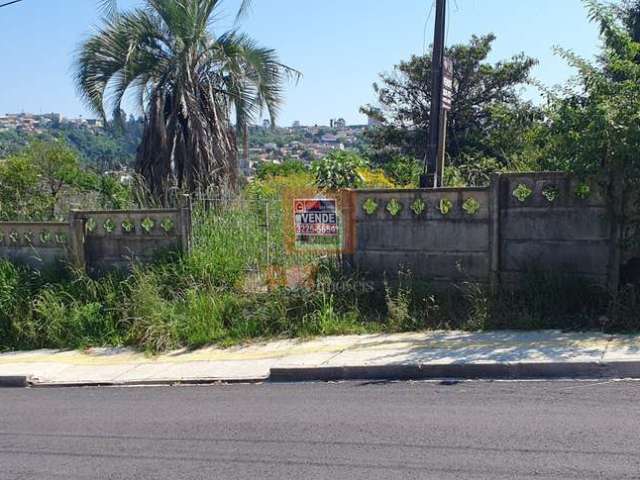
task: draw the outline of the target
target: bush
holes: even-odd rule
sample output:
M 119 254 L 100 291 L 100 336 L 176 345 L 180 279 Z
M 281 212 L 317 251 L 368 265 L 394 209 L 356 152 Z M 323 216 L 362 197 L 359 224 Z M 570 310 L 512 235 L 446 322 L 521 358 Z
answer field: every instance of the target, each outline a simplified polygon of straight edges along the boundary
M 5 260 L 0 260 L 0 350 L 10 347 L 12 343 L 16 343 L 19 332 L 16 331 L 16 319 L 25 317 L 25 311 L 29 310 L 23 306 L 28 302 L 29 295 L 26 278 L 23 270 Z
M 381 188 L 385 189 L 396 188 L 396 185 L 386 176 L 384 171 L 380 169 L 358 168 L 357 173 L 361 180 L 360 186 L 364 188 Z
M 0 313 L 3 348 L 75 348 L 127 344 L 153 352 L 182 347 L 196 347 L 209 344 L 229 345 L 250 339 L 278 337 L 303 337 L 385 331 L 396 332 L 432 329 L 602 329 L 609 331 L 637 331 L 640 327 L 640 297 L 637 287 L 627 286 L 611 303 L 603 290 L 585 283 L 554 275 L 532 272 L 514 289 L 494 291 L 483 285 L 467 282 L 445 291 L 434 290 L 429 284 L 417 281 L 407 272 L 401 272 L 395 280 L 378 285 L 364 281 L 357 273 L 345 274 L 337 260 L 325 259 L 315 269 L 314 282 L 297 288 L 279 287 L 264 291 L 244 291 L 241 287 L 228 285 L 218 277 L 199 276 L 194 270 L 184 277 L 183 258 L 169 262 L 135 269 L 128 277 L 112 275 L 94 281 L 77 272 L 68 272 L 52 283 L 47 277 L 5 262 L 0 262 Z
M 97 302 L 83 303 L 73 301 L 54 289 L 47 289 L 40 293 L 34 301 L 33 310 L 37 319 L 36 324 L 43 346 L 55 348 L 78 348 L 119 343 L 117 330 L 108 317 L 104 313 L 102 304 Z
M 0 260 L 0 319 L 5 320 L 11 318 L 21 297 L 20 291 L 23 290 L 21 286 L 23 282 L 22 275 L 17 266 L 5 260 Z
M 242 313 L 236 304 L 235 297 L 228 294 L 218 294 L 207 291 L 189 290 L 186 294 L 182 313 L 177 327 L 179 339 L 182 344 L 194 347 L 217 343 L 225 339 L 228 326 L 241 317 Z
M 481 187 L 489 185 L 492 174 L 505 169 L 496 159 L 487 157 L 474 158 L 470 156 L 465 155 L 462 163 L 456 166 L 446 166 L 444 172 L 444 185 L 452 187 L 477 186 Z
M 260 162 L 256 168 L 256 177 L 261 180 L 264 180 L 270 177 L 287 177 L 292 175 L 305 174 L 308 170 L 305 164 L 298 160 L 286 159 L 284 162 L 279 164 L 267 162 Z
M 40 188 L 39 170 L 29 159 L 23 156 L 15 156 L 0 162 L 0 206 L 0 221 L 29 220 L 41 220 L 48 219 L 54 206 L 53 199 Z
M 355 188 L 362 186 L 363 180 L 358 174 L 358 169 L 366 167 L 367 163 L 363 158 L 352 152 L 346 151 L 335 150 L 322 159 L 313 163 L 312 170 L 316 179 L 316 185 L 321 188 L 328 189 Z
M 178 346 L 178 317 L 175 303 L 170 301 L 164 293 L 158 275 L 152 271 L 136 270 L 130 290 L 124 305 L 124 319 L 128 327 L 127 342 L 149 351 L 155 352 L 172 349 Z
M 181 278 L 186 278 L 188 283 L 195 283 L 207 288 L 226 288 L 233 289 L 242 284 L 248 269 L 255 268 L 265 262 L 266 231 L 264 226 L 266 213 L 259 214 L 241 203 L 226 209 L 224 213 L 204 209 L 204 207 L 198 207 L 195 213 L 194 236 L 192 251 L 189 256 L 181 260 L 178 266 L 178 281 L 182 282 Z
M 417 187 L 419 184 L 419 179 L 423 169 L 422 163 L 415 158 L 403 155 L 394 155 L 389 162 L 385 162 L 383 166 L 384 171 L 389 178 L 396 184 L 400 186 L 407 187 L 412 186 Z

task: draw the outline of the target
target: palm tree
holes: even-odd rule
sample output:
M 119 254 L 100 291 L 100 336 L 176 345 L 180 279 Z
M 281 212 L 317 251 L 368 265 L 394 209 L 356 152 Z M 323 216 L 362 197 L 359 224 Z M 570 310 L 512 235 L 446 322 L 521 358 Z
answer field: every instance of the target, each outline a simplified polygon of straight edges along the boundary
M 236 133 L 231 125 L 231 116 L 235 113 L 236 131 L 241 131 L 265 109 L 274 121 L 282 100 L 283 82 L 290 77 L 298 78 L 299 73 L 281 63 L 274 50 L 260 47 L 250 38 L 234 30 L 217 37 L 208 30 L 220 8 L 221 0 L 145 0 L 145 8 L 119 12 L 106 16 L 102 28 L 81 45 L 76 65 L 76 80 L 79 91 L 90 107 L 105 118 L 111 116 L 117 120 L 125 96 L 133 95 L 145 113 L 145 129 L 136 160 L 136 169 L 145 179 L 151 193 L 162 201 L 171 187 L 176 187 L 192 192 L 215 187 L 222 189 L 234 186 L 237 173 Z M 245 10 L 249 2 L 244 0 L 240 14 Z
M 114 15 L 117 11 L 117 0 L 99 0 L 98 3 L 100 10 L 108 16 L 110 16 Z

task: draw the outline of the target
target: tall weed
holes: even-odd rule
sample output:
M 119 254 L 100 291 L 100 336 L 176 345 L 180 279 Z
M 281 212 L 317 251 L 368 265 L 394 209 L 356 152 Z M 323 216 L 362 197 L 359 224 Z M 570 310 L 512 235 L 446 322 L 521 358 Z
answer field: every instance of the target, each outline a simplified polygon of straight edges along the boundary
M 148 351 L 155 352 L 172 349 L 178 346 L 178 317 L 176 305 L 165 298 L 162 294 L 162 288 L 157 276 L 153 271 L 144 271 L 139 269 L 134 271 L 134 278 L 130 286 L 123 310 L 124 321 L 126 322 L 128 331 L 127 342 L 140 347 Z

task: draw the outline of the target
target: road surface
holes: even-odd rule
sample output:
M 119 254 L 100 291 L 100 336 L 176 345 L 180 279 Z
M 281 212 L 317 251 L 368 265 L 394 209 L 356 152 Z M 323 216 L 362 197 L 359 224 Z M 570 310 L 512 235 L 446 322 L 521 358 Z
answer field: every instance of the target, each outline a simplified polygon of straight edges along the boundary
M 281 384 L 138 388 L 0 390 L 0 480 L 12 479 L 225 479 L 457 479 L 640 479 L 640 382 L 474 382 L 445 385 L 430 383 L 356 383 L 282 385 Z

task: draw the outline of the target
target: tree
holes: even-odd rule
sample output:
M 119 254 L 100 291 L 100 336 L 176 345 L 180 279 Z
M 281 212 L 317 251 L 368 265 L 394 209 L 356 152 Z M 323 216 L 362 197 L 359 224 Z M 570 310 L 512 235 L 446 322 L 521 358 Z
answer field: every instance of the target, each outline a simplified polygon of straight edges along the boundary
M 566 50 L 558 49 L 558 53 L 568 61 L 578 71 L 577 86 L 565 89 L 550 97 L 548 114 L 550 118 L 552 160 L 559 169 L 576 171 L 586 175 L 619 172 L 624 172 L 622 176 L 628 183 L 640 178 L 640 161 L 637 155 L 640 144 L 640 63 L 635 62 L 640 52 L 640 45 L 626 28 L 625 17 L 620 17 L 618 7 L 602 5 L 595 0 L 584 0 L 589 10 L 591 19 L 599 23 L 604 44 L 598 64 L 593 64 Z
M 117 4 L 117 0 L 98 0 L 98 5 L 101 12 L 108 16 L 112 16 L 116 14 L 118 5 Z
M 55 205 L 59 194 L 63 188 L 78 186 L 81 180 L 81 173 L 79 158 L 75 151 L 62 142 L 58 141 L 48 142 L 34 141 L 26 150 L 23 154 L 35 169 L 38 174 L 41 183 L 46 189 L 48 194 L 51 198 L 53 206 Z
M 51 210 L 50 198 L 41 192 L 38 172 L 34 165 L 24 156 L 16 155 L 0 161 L 0 220 L 4 221 L 27 220 L 41 220 L 46 219 Z
M 401 155 L 396 155 L 383 165 L 384 172 L 395 184 L 403 187 L 414 186 L 418 187 L 419 181 L 419 177 L 422 172 L 422 164 L 416 159 L 412 157 Z
M 617 7 L 601 4 L 595 0 L 585 0 L 591 19 L 599 24 L 603 41 L 603 50 L 597 64 L 593 64 L 566 50 L 558 51 L 578 71 L 577 84 L 573 89 L 567 89 L 550 99 L 549 122 L 551 127 L 549 157 L 554 167 L 573 171 L 585 176 L 592 175 L 602 182 L 608 195 L 614 227 L 618 229 L 612 235 L 623 239 L 626 246 L 637 250 L 640 244 L 640 128 L 640 43 L 634 39 Z M 611 257 L 610 265 L 615 269 L 620 263 L 620 259 Z M 609 276 L 613 279 L 619 278 L 614 273 Z
M 108 16 L 112 16 L 117 14 L 118 8 L 118 4 L 117 0 L 98 0 L 99 9 Z M 249 9 L 252 0 L 242 0 L 240 8 L 238 12 L 237 18 L 241 17 Z
M 0 162 L 0 220 L 50 220 L 56 217 L 56 207 L 65 206 L 63 200 L 65 196 L 98 189 L 101 177 L 81 168 L 79 156 L 76 151 L 62 140 L 32 140 L 30 144 L 21 151 Z
M 640 42 L 640 0 L 623 0 L 619 5 L 615 5 L 612 7 L 617 15 L 622 19 L 622 25 L 630 36 L 635 42 Z
M 366 167 L 367 163 L 363 158 L 352 152 L 338 150 L 334 150 L 327 155 L 322 159 L 317 161 L 312 164 L 312 170 L 316 178 L 316 183 L 319 188 L 330 189 L 353 188 L 363 185 L 363 180 L 357 170 Z
M 108 109 L 117 119 L 126 92 L 134 93 L 145 113 L 145 125 L 143 137 L 136 159 L 136 169 L 145 179 L 152 195 L 166 202 L 168 191 L 174 186 L 192 192 L 213 187 L 220 189 L 233 188 L 237 175 L 237 151 L 234 130 L 231 125 L 231 115 L 234 110 L 237 128 L 249 122 L 264 108 L 275 121 L 282 98 L 282 86 L 286 76 L 298 76 L 297 72 L 279 62 L 276 51 L 260 47 L 248 36 L 232 31 L 215 38 L 208 29 L 211 21 L 219 13 L 221 0 L 145 0 L 146 7 L 126 12 L 121 11 L 107 18 L 99 31 L 82 44 L 76 67 L 76 79 L 79 90 L 90 107 L 106 119 Z M 248 3 L 242 2 L 241 12 Z
M 256 177 L 263 180 L 269 177 L 286 176 L 299 174 L 307 172 L 308 170 L 305 164 L 299 160 L 291 159 L 285 159 L 282 163 L 278 164 L 269 162 L 260 162 L 256 168 Z
M 538 62 L 523 54 L 517 55 L 506 61 L 491 64 L 486 61 L 496 36 L 491 34 L 484 36 L 473 36 L 468 44 L 451 46 L 445 53 L 454 62 L 454 97 L 452 109 L 448 116 L 447 135 L 447 150 L 453 164 L 465 162 L 465 156 L 498 158 L 501 163 L 507 163 L 510 155 L 517 149 L 510 147 L 510 141 L 497 143 L 486 140 L 493 133 L 498 131 L 504 109 L 529 112 L 521 115 L 521 120 L 534 121 L 536 107 L 520 100 L 516 88 L 529 82 L 531 69 Z M 381 84 L 373 84 L 378 98 L 378 105 L 369 105 L 362 108 L 362 112 L 383 122 L 382 127 L 368 130 L 368 138 L 377 150 L 392 145 L 400 152 L 420 158 L 424 158 L 431 100 L 430 81 L 432 67 L 430 55 L 415 56 L 395 66 L 392 74 L 380 74 Z

